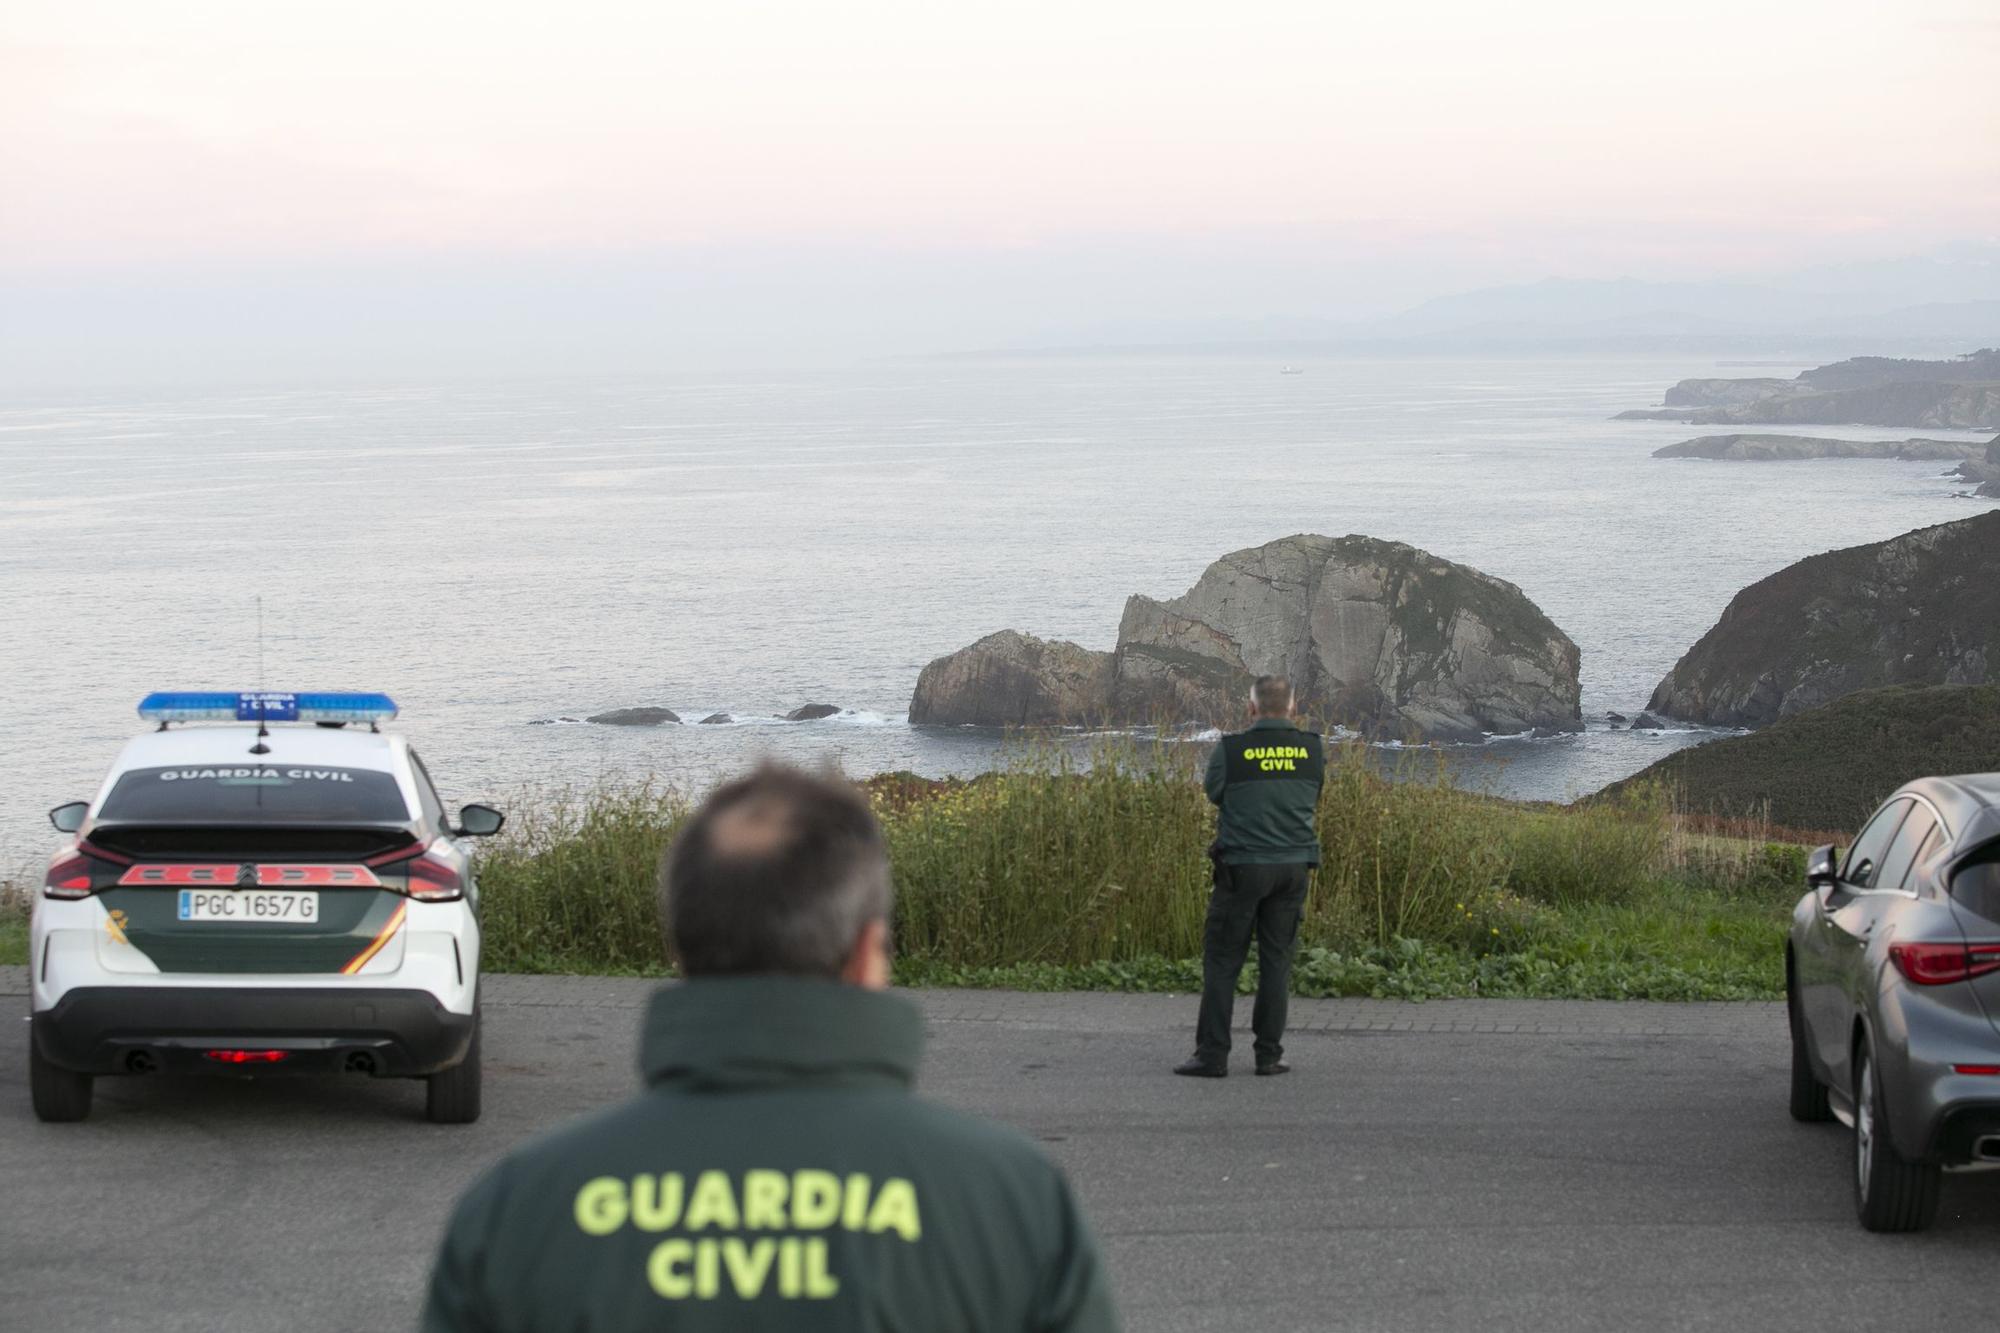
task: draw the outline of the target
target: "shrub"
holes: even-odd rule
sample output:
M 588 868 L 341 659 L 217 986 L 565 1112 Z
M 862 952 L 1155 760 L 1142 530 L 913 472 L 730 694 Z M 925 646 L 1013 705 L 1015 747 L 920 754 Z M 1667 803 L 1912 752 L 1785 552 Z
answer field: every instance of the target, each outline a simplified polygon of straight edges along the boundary
M 1384 946 L 1399 938 L 1454 939 L 1461 933 L 1460 904 L 1479 900 L 1504 885 L 1509 857 L 1495 806 L 1453 787 L 1442 767 L 1426 776 L 1407 764 L 1390 777 L 1376 771 L 1364 746 L 1349 743 L 1331 754 L 1318 812 L 1322 857 L 1302 934 L 1307 943 L 1334 946 L 1365 940 Z
M 662 964 L 663 952 L 656 897 L 660 854 L 692 807 L 680 793 L 648 783 L 632 788 L 559 789 L 523 792 L 511 801 L 508 829 L 483 854 L 478 867 L 485 961 L 487 969 L 623 971 L 655 969 Z
M 1641 785 L 1612 800 L 1573 811 L 1532 810 L 1505 821 L 1505 834 L 1510 860 L 1506 887 L 1523 897 L 1558 907 L 1585 902 L 1623 902 L 1661 875 L 1669 839 L 1669 808 L 1659 788 Z
M 973 967 L 1010 963 L 1117 961 L 1149 954 L 1184 956 L 1199 952 L 1209 871 L 1206 849 L 1213 836 L 1213 813 L 1183 764 L 1169 756 L 1143 755 L 1128 744 L 1101 747 L 1086 769 L 1061 750 L 1036 750 L 1019 757 L 1009 771 L 882 814 L 897 888 L 896 937 L 900 951 Z
M 864 784 L 883 824 L 897 888 L 896 945 L 904 964 L 927 975 L 994 974 L 994 969 L 1051 969 L 1049 976 L 1090 968 L 1104 985 L 1164 976 L 1155 961 L 1199 957 L 1208 896 L 1214 816 L 1194 771 L 1203 747 L 1118 741 L 1092 747 L 1030 746 L 1012 755 L 1003 771 L 959 783 L 896 775 Z M 1394 951 L 1419 946 L 1467 959 L 1520 955 L 1578 939 L 1583 919 L 1641 899 L 1671 916 L 1675 893 L 1770 895 L 1800 880 L 1803 851 L 1783 844 L 1692 833 L 1652 785 L 1580 808 L 1523 805 L 1461 791 L 1436 759 L 1407 755 L 1385 774 L 1378 752 L 1350 744 L 1332 751 L 1318 814 L 1323 858 L 1301 927 L 1301 957 L 1321 958 L 1330 986 L 1419 987 L 1413 976 L 1440 976 L 1430 962 L 1394 963 Z M 672 787 L 647 785 L 523 793 L 506 833 L 487 849 L 480 867 L 489 969 L 651 971 L 663 966 L 655 887 L 660 855 L 694 803 Z M 1590 957 L 1562 964 L 1596 968 L 1615 940 L 1598 931 Z M 1541 985 L 1520 975 L 1509 986 Z

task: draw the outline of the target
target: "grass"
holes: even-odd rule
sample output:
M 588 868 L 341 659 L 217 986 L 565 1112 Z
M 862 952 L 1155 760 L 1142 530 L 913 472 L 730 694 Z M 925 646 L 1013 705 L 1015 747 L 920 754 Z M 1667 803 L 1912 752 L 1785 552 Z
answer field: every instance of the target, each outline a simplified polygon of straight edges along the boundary
M 1319 814 L 1323 856 L 1302 926 L 1293 989 L 1303 996 L 1756 999 L 1781 995 L 1784 927 L 1803 880 L 1804 849 L 1740 818 L 1724 826 L 1679 811 L 1654 784 L 1636 784 L 1574 808 L 1513 803 L 1457 789 L 1442 765 L 1415 755 L 1387 776 L 1359 746 L 1332 755 Z M 897 978 L 900 984 L 1183 992 L 1198 989 L 1213 817 L 1192 767 L 1197 747 L 1104 746 L 1083 758 L 1059 748 L 1022 750 L 1003 771 L 969 781 L 933 781 L 897 773 L 865 782 L 885 829 L 897 886 Z M 695 799 L 672 786 L 524 791 L 511 801 L 508 831 L 486 848 L 480 867 L 488 971 L 664 975 L 654 884 L 660 856 Z M 26 961 L 26 917 L 0 909 L 0 964 Z
M 1606 792 L 1612 800 L 1631 788 L 1650 786 L 1680 792 L 1691 809 L 1710 817 L 1750 816 L 1799 830 L 1801 840 L 1813 837 L 1809 830 L 1846 830 L 1816 841 L 1843 840 L 1902 783 L 1928 774 L 1990 772 L 2000 765 L 2000 685 L 1883 688 L 1851 694 L 1824 706 L 1787 717 L 1757 732 L 1679 750 Z
M 1649 784 L 1574 809 L 1506 802 L 1458 790 L 1442 768 L 1419 759 L 1385 777 L 1359 747 L 1333 755 L 1320 811 L 1323 861 L 1302 927 L 1294 989 L 1302 995 L 1450 996 L 1469 995 L 1685 999 L 1764 999 L 1781 993 L 1783 927 L 1802 880 L 1803 850 L 1738 822 L 1725 834 L 1685 817 Z M 1059 748 L 1024 750 L 1004 771 L 964 783 L 890 775 L 866 783 L 883 822 L 897 882 L 898 981 L 908 984 L 1187 991 L 1197 986 L 1214 817 L 1193 774 L 1191 747 L 1105 747 L 1081 760 Z M 661 974 L 654 888 L 658 856 L 693 804 L 689 795 L 662 786 L 528 794 L 481 866 L 491 970 Z

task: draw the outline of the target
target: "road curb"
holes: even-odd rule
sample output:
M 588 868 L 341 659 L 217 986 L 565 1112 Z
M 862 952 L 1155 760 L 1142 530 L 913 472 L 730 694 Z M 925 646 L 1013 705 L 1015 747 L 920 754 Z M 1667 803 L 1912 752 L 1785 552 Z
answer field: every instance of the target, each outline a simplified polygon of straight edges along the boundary
M 1549 999 L 1454 999 L 1421 1001 L 1299 998 L 1291 1001 L 1289 1029 L 1296 1033 L 1378 1034 L 1415 1033 L 1508 1036 L 1638 1036 L 1760 1039 L 1783 1031 L 1783 1004 L 1772 1002 L 1677 1002 Z M 1057 1030 L 1136 1033 L 1191 1029 L 1195 999 L 1187 995 L 929 989 L 905 991 L 932 1023 L 986 1023 Z M 646 978 L 493 974 L 482 980 L 482 1002 L 493 1008 L 548 1007 L 571 1009 L 638 1010 L 661 982 Z M 0 995 L 26 998 L 29 978 L 25 966 L 0 966 Z

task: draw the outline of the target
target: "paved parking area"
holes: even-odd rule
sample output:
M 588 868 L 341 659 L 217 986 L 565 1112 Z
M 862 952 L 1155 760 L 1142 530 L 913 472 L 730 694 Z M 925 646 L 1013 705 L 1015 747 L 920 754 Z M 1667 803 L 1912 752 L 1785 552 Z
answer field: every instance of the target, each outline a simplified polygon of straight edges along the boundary
M 1844 1131 L 1792 1123 L 1784 1112 L 1785 1030 L 1780 1005 L 1477 1001 L 1298 1001 L 1287 1079 L 1176 1080 L 1165 1071 L 1190 1045 L 1191 997 L 919 992 L 932 1031 L 924 1091 L 1033 1133 L 1067 1166 L 1102 1236 L 1132 1330 L 1379 1330 L 1824 1329 L 1978 1323 L 1990 1308 L 2000 1247 L 2000 1174 L 1948 1178 L 1939 1227 L 1920 1237 L 1869 1237 L 1851 1221 Z M 305 1082 L 107 1081 L 89 1123 L 43 1127 L 28 1111 L 24 1039 L 0 1044 L 0 1324 L 37 1329 L 338 1330 L 410 1326 L 433 1243 L 456 1191 L 511 1143 L 630 1091 L 637 1020 L 650 984 L 619 979 L 496 977 L 488 980 L 488 1115 L 469 1130 L 424 1124 L 417 1085 L 344 1080 Z M 1 968 L 0 1002 L 26 1012 L 22 970 Z

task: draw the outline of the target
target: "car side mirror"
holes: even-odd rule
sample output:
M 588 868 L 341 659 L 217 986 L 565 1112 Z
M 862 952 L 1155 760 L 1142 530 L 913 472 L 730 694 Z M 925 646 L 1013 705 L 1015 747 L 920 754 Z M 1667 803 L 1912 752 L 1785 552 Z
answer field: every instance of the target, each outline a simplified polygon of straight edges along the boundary
M 500 831 L 505 821 L 505 815 L 500 811 L 486 804 L 466 804 L 460 809 L 458 826 L 455 832 L 465 836 L 489 836 Z
M 57 830 L 64 833 L 73 833 L 80 829 L 88 812 L 88 803 L 83 801 L 73 801 L 55 807 L 48 812 L 49 820 Z
M 1814 849 L 1806 860 L 1806 878 L 1809 887 L 1817 889 L 1835 882 L 1838 878 L 1836 849 L 1831 843 Z

